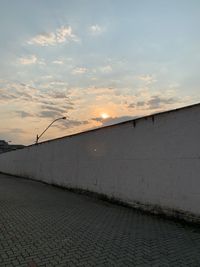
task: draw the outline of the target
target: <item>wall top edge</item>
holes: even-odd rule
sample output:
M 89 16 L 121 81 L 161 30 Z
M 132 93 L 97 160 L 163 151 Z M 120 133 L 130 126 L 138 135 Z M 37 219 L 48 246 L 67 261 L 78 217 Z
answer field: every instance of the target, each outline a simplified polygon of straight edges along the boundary
M 154 117 L 165 115 L 169 113 L 182 111 L 183 110 L 190 109 L 199 106 L 200 109 L 200 103 L 196 103 L 191 105 L 178 108 L 170 110 L 162 111 L 163 112 L 154 113 L 144 116 L 128 120 L 118 123 L 113 124 L 106 126 L 96 128 L 73 134 L 61 137 L 60 137 L 53 139 L 47 140 L 38 144 L 38 145 L 46 143 L 51 142 L 58 140 L 75 136 L 80 135 L 86 134 L 91 132 L 100 131 L 100 130 L 109 128 L 114 127 L 132 122 L 137 121 L 145 120 L 149 118 Z M 29 145 L 32 146 L 34 145 Z
M 183 110 L 192 109 L 199 106 L 200 109 L 200 103 L 196 103 L 191 105 L 178 108 L 160 112 L 156 113 L 154 113 L 144 116 L 136 118 L 118 123 L 113 124 L 106 126 L 96 128 L 73 134 L 48 140 L 41 142 L 37 144 L 33 144 L 23 147 L 25 148 L 20 148 L 20 150 L 22 149 L 26 149 L 30 147 L 37 146 L 51 142 L 57 141 L 63 139 L 70 138 L 76 136 L 90 133 L 102 130 L 109 128 L 113 128 L 118 126 L 130 123 L 138 122 L 139 121 L 146 120 L 149 118 L 166 115 L 166 114 L 183 111 Z M 14 151 L 9 151 L 2 154 L 14 152 L 18 151 L 16 150 L 12 150 Z

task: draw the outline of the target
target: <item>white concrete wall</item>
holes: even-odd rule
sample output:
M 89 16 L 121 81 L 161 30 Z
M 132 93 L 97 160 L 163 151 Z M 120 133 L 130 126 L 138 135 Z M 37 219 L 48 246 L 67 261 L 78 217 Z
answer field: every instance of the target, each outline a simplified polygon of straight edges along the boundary
M 143 204 L 157 205 L 167 212 L 175 210 L 184 212 L 185 214 L 192 213 L 196 216 L 200 216 L 200 105 L 194 105 L 180 110 L 156 115 L 129 122 L 122 124 L 51 141 L 28 147 L 24 149 L 3 154 L 0 155 L 0 171 L 6 173 L 17 175 L 67 187 L 78 188 L 104 194 L 135 206 L 138 201 L 140 207 Z

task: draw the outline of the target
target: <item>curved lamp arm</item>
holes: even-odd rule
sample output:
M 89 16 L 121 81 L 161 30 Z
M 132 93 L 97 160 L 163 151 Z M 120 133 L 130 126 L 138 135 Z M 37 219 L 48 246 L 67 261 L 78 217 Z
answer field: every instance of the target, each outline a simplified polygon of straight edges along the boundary
M 43 134 L 49 129 L 52 124 L 59 120 L 64 119 L 65 121 L 66 117 L 60 117 L 62 118 L 58 118 L 51 122 L 46 128 L 39 136 L 37 134 L 36 139 L 36 144 L 38 144 L 38 141 Z

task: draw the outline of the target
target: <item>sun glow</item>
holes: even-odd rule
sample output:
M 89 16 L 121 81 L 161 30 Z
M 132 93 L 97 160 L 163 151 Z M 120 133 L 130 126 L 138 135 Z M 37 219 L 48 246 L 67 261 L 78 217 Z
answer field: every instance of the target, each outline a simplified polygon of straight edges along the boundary
M 107 113 L 101 113 L 101 117 L 102 119 L 106 119 L 110 117 Z

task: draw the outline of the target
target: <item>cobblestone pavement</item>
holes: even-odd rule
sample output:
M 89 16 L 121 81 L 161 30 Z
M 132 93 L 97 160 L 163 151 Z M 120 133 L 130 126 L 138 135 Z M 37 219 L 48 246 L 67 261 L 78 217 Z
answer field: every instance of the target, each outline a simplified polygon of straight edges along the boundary
M 149 266 L 157 267 L 170 266 L 200 266 L 200 227 L 183 224 L 153 216 L 147 215 L 129 208 L 116 205 L 100 200 L 83 195 L 76 194 L 59 188 L 28 180 L 2 175 L 0 175 L 0 266 L 18 266 L 22 267 L 55 266 Z

